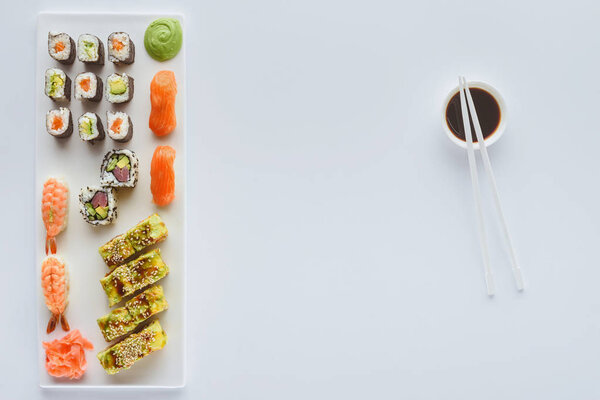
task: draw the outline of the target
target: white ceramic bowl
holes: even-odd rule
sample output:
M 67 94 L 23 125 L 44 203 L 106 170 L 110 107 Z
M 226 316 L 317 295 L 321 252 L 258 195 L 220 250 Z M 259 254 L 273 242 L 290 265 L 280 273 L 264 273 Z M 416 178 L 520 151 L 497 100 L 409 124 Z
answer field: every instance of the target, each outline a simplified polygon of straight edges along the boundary
M 484 140 L 487 147 L 488 147 L 495 143 L 504 133 L 507 121 L 507 115 L 506 106 L 504 100 L 498 91 L 493 87 L 483 82 L 473 81 L 475 82 L 468 82 L 470 88 L 480 88 L 490 93 L 496 100 L 500 109 L 500 121 L 495 131 Z M 466 142 L 455 136 L 446 121 L 446 109 L 452 97 L 459 92 L 459 87 L 457 86 L 450 92 L 443 103 L 442 114 L 442 125 L 444 130 L 451 141 L 462 148 L 466 149 Z M 474 149 L 479 150 L 479 143 L 473 143 Z

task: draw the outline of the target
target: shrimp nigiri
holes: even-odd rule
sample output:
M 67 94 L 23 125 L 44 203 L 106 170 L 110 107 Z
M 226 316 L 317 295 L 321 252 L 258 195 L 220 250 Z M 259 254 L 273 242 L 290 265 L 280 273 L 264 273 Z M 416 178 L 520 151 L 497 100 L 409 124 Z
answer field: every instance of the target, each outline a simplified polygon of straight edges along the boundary
M 160 206 L 164 206 L 168 204 L 174 199 L 175 181 L 175 174 L 173 166 L 176 152 L 171 146 L 158 146 L 154 152 L 151 163 L 151 190 L 154 203 Z
M 177 91 L 177 87 L 174 73 L 171 71 L 158 71 L 150 83 L 151 96 L 151 111 L 149 119 L 149 128 L 158 136 L 163 136 L 172 132 L 176 128 L 175 98 Z
M 59 320 L 63 330 L 68 331 L 70 328 L 64 315 L 65 309 L 68 302 L 67 298 L 69 286 L 66 268 L 64 262 L 56 256 L 50 255 L 43 260 L 42 265 L 41 277 L 43 292 L 45 299 L 46 305 L 52 314 L 47 327 L 47 333 L 53 332 Z
M 52 255 L 56 253 L 56 243 L 55 238 L 61 231 L 65 229 L 67 222 L 67 218 L 69 191 L 65 183 L 55 177 L 50 177 L 44 184 L 42 196 L 42 217 L 47 232 L 45 249 L 47 255 L 51 251 Z

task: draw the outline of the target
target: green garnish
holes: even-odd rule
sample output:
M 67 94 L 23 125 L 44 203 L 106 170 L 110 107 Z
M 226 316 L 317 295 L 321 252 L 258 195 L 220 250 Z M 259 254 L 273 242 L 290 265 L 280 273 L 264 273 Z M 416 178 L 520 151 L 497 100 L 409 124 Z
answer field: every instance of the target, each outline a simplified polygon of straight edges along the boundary
M 85 41 L 84 39 L 83 44 L 83 48 L 86 55 L 91 58 L 95 56 L 95 43 L 90 41 Z
M 113 170 L 117 164 L 118 160 L 118 156 L 116 155 L 112 155 L 114 156 L 111 156 L 110 160 L 107 166 L 106 171 L 109 172 Z
M 92 220 L 96 213 L 96 211 L 91 203 L 87 202 L 89 203 L 85 203 L 85 207 L 90 217 Z
M 48 92 L 49 96 L 55 96 L 57 92 L 60 88 L 64 86 L 64 81 L 60 74 L 54 73 L 56 74 L 51 75 L 49 81 L 49 87 Z

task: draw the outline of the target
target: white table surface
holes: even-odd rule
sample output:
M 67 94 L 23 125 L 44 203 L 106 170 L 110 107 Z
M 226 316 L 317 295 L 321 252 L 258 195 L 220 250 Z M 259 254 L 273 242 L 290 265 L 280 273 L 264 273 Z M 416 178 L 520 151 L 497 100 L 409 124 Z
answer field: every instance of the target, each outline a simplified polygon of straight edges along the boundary
M 135 398 L 211 399 L 534 399 L 596 398 L 600 396 L 599 186 L 600 34 L 600 3 L 593 1 L 387 1 L 306 0 L 302 1 L 95 1 L 94 10 L 155 11 L 183 11 L 187 16 L 189 116 L 189 194 L 188 386 L 175 392 L 144 392 Z M 0 391 L 2 399 L 81 399 L 81 392 L 42 391 L 37 385 L 35 315 L 39 267 L 33 263 L 33 228 L 40 218 L 33 192 L 34 89 L 34 36 L 36 12 L 43 10 L 83 10 L 80 1 L 18 1 L 2 14 L 3 52 L 10 55 L 0 66 L 3 75 L 1 160 L 3 225 L 0 235 L 4 263 Z M 447 140 L 440 128 L 440 104 L 459 73 L 497 86 L 507 101 L 511 118 L 504 138 L 489 150 L 528 286 L 523 294 L 516 293 L 497 225 L 489 223 L 498 294 L 492 301 L 485 296 L 475 226 L 469 180 L 465 154 Z M 107 392 L 85 392 L 89 399 L 106 399 Z M 109 398 L 133 398 L 132 393 L 119 393 Z M 458 25 L 458 16 L 468 19 L 470 25 Z

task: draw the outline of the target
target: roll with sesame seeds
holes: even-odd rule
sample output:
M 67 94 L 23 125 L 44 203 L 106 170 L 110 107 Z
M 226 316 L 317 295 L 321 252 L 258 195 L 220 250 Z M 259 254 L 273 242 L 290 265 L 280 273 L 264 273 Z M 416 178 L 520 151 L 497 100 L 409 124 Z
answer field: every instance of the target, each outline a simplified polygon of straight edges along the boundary
M 104 337 L 107 342 L 130 333 L 139 325 L 153 316 L 167 309 L 168 305 L 164 295 L 163 289 L 159 284 L 148 289 L 126 302 L 124 306 L 116 309 L 96 320 Z
M 167 336 L 160 324 L 158 320 L 155 320 L 138 333 L 134 333 L 112 346 L 97 354 L 97 356 L 102 366 L 109 375 L 113 375 L 129 368 L 135 363 L 153 352 L 161 349 L 167 344 Z
M 166 276 L 169 272 L 169 268 L 164 262 L 160 254 L 160 249 L 154 249 L 127 263 L 116 268 L 102 279 L 101 278 L 100 282 L 108 298 L 110 308 L 120 302 L 126 297 L 155 283 Z
M 116 236 L 104 245 L 99 248 L 99 253 L 109 268 L 122 264 L 135 254 L 145 250 L 149 247 L 164 240 L 168 235 L 168 231 L 166 226 L 158 214 L 153 214 L 123 234 Z

